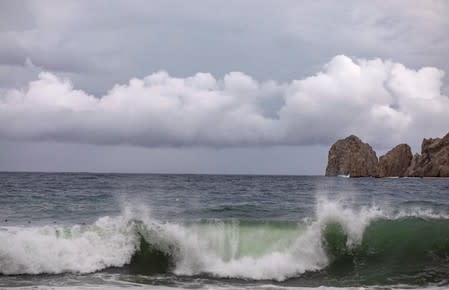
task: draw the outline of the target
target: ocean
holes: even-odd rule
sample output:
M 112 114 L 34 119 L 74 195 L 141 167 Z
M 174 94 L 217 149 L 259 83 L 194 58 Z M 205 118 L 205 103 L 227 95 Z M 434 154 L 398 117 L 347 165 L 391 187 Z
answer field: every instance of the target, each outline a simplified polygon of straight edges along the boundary
M 0 288 L 5 289 L 309 289 L 351 288 L 356 289 L 424 288 L 449 289 L 449 179 L 390 178 L 380 179 L 306 176 L 197 175 L 60 173 L 0 173 Z

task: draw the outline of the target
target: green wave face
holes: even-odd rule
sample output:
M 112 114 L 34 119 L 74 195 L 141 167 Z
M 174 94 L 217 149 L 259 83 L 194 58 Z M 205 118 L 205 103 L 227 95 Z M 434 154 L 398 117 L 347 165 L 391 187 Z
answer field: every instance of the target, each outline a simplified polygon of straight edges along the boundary
M 169 237 L 163 237 L 164 227 L 156 229 L 147 227 L 144 223 L 136 221 L 138 234 L 140 238 L 140 244 L 130 261 L 129 268 L 132 273 L 143 274 L 168 273 L 174 271 L 181 259 L 194 254 L 184 249 L 189 246 L 200 249 L 200 255 L 209 256 L 213 259 L 224 263 L 228 263 L 242 259 L 249 258 L 256 260 L 267 255 L 284 252 L 291 248 L 298 237 L 305 230 L 306 226 L 297 222 L 274 221 L 203 220 L 205 221 L 186 223 L 180 227 L 189 235 L 176 239 Z M 186 240 L 193 237 L 199 241 L 190 246 Z
M 394 284 L 398 283 L 417 284 L 423 284 L 445 280 L 449 275 L 449 221 L 441 219 L 402 218 L 395 220 L 382 219 L 373 221 L 365 228 L 362 241 L 358 244 L 349 247 L 347 243 L 348 237 L 339 224 L 327 224 L 323 234 L 323 244 L 331 260 L 330 265 L 324 270 L 330 279 L 342 279 L 348 281 L 353 281 L 353 284 Z
M 295 222 L 275 221 L 204 221 L 200 223 L 187 225 L 188 230 L 196 235 L 200 236 L 207 241 L 208 248 L 222 258 L 223 261 L 227 262 L 247 257 L 257 258 L 275 252 L 281 252 L 291 247 L 297 238 L 304 230 L 305 226 Z
M 131 273 L 136 274 L 146 274 L 146 275 L 167 273 L 174 269 L 175 263 L 171 253 L 159 249 L 145 240 L 143 236 L 139 234 L 140 238 L 140 242 L 139 247 L 136 251 L 131 258 L 129 265 L 129 269 Z
M 446 280 L 449 275 L 449 220 L 441 219 L 427 219 L 409 217 L 398 219 L 378 219 L 371 222 L 365 229 L 361 240 L 357 243 L 349 244 L 349 238 L 342 225 L 334 222 L 327 223 L 322 229 L 319 239 L 310 241 L 322 248 L 328 259 L 328 264 L 321 269 L 310 270 L 290 276 L 289 280 L 301 280 L 301 284 L 312 285 L 318 281 L 323 285 L 382 285 L 403 284 L 422 285 Z M 297 239 L 304 235 L 310 225 L 287 222 L 231 221 L 207 221 L 203 222 L 187 224 L 183 226 L 190 235 L 200 237 L 206 247 L 201 249 L 204 256 L 209 255 L 225 264 L 237 263 L 248 258 L 254 259 L 254 268 L 267 256 L 276 253 L 291 255 L 293 259 L 302 259 L 302 256 L 294 256 Z M 154 241 L 148 233 L 141 235 L 140 247 L 132 257 L 129 267 L 131 272 L 141 274 L 170 273 L 174 272 L 183 255 L 187 255 L 191 253 L 182 253 L 183 241 Z M 204 267 L 202 274 L 215 276 L 214 271 L 209 272 Z

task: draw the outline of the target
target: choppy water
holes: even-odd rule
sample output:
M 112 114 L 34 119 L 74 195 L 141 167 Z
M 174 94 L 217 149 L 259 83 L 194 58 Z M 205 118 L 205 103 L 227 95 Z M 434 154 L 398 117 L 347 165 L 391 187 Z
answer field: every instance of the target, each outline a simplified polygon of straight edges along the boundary
M 157 289 L 183 288 L 188 289 L 222 289 L 347 288 L 449 288 L 449 179 L 357 179 L 322 177 L 276 176 L 157 175 L 65 173 L 0 173 L 0 288 L 114 289 L 118 288 Z

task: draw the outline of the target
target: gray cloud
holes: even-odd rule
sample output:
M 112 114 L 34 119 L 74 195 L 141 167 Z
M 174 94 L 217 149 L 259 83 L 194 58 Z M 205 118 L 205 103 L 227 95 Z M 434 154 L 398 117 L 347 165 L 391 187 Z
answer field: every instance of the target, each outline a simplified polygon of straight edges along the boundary
M 285 82 L 315 73 L 322 64 L 335 55 L 344 54 L 355 57 L 392 59 L 415 69 L 424 66 L 436 66 L 448 72 L 449 30 L 449 4 L 444 1 L 404 1 L 349 2 L 344 5 L 329 1 L 302 2 L 297 1 L 208 1 L 189 3 L 182 1 L 73 1 L 24 1 L 21 10 L 15 5 L 2 2 L 2 6 L 16 6 L 8 9 L 0 9 L 2 16 L 8 24 L 1 34 L 0 51 L 0 63 L 22 65 L 26 58 L 45 70 L 68 73 L 77 86 L 89 92 L 100 94 L 117 82 L 124 82 L 131 77 L 143 77 L 155 71 L 166 70 L 176 76 L 188 76 L 202 70 L 220 76 L 230 71 L 242 71 L 262 80 L 274 79 Z M 18 21 L 11 19 L 11 12 Z

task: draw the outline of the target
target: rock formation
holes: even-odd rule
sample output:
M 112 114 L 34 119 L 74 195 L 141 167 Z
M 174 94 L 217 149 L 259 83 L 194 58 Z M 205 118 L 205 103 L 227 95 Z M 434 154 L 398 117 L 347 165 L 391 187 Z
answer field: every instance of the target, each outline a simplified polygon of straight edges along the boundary
M 384 155 L 379 158 L 378 173 L 378 177 L 401 177 L 406 176 L 407 170 L 411 163 L 413 157 L 410 146 L 406 144 L 400 144 L 395 147 L 388 152 Z
M 326 176 L 348 175 L 352 177 L 363 177 L 367 176 L 376 177 L 390 177 L 395 176 L 402 177 L 406 176 L 415 177 L 449 177 L 449 133 L 442 138 L 431 138 L 422 140 L 421 153 L 413 156 L 410 147 L 406 144 L 402 144 L 398 145 L 384 155 L 378 160 L 375 152 L 369 144 L 363 142 L 356 136 L 352 135 L 333 144 L 329 150 L 328 163 L 326 170 Z
M 418 177 L 449 177 L 449 133 L 442 138 L 434 138 L 424 139 L 422 143 L 421 150 L 421 155 L 417 154 L 414 156 L 411 164 L 406 173 L 407 176 Z
M 361 141 L 357 136 L 352 135 L 344 139 L 337 141 L 330 149 L 328 157 L 328 164 L 326 170 L 326 176 L 348 175 L 352 177 L 375 176 L 377 175 L 378 160 L 375 152 L 370 145 Z

